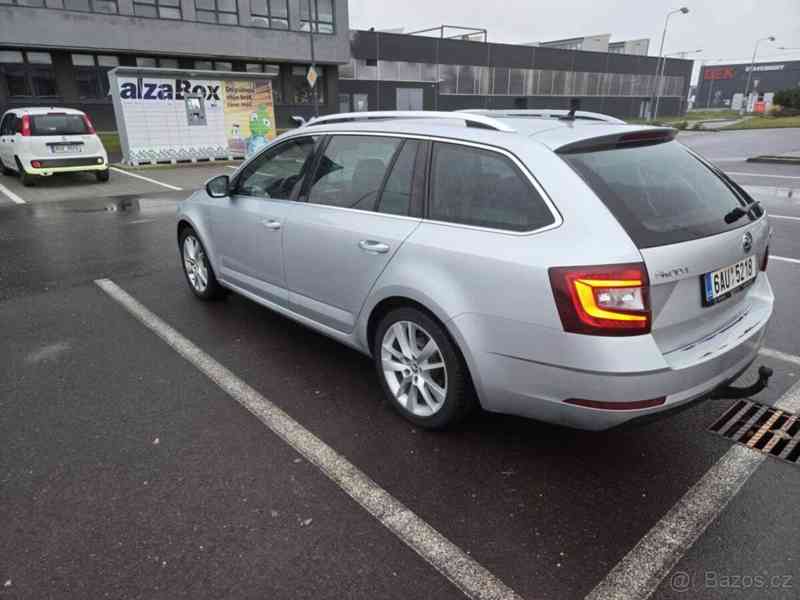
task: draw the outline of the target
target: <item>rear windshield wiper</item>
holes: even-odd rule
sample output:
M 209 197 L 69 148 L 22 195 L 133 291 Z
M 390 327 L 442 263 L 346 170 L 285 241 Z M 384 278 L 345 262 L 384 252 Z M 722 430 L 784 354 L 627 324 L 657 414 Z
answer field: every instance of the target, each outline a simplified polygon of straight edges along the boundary
M 747 205 L 747 209 L 738 206 L 733 209 L 724 216 L 725 223 L 731 224 L 737 221 L 742 217 L 751 213 L 753 209 L 760 206 L 760 201 L 755 200 Z

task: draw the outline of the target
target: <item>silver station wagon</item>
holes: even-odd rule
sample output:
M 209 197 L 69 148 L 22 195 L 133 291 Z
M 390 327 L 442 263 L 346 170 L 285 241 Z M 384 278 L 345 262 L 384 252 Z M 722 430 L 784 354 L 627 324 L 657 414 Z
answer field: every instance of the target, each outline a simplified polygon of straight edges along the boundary
M 440 428 L 455 422 L 475 407 L 596 431 L 725 391 L 757 357 L 773 307 L 773 294 L 766 273 L 770 228 L 764 210 L 723 173 L 676 141 L 673 129 L 627 125 L 604 115 L 571 111 L 471 111 L 351 113 L 322 117 L 281 136 L 232 174 L 219 176 L 179 205 L 177 229 L 182 265 L 194 295 L 209 300 L 231 290 L 371 356 L 388 404 L 421 427 Z M 765 374 L 747 393 L 758 391 L 769 376 Z

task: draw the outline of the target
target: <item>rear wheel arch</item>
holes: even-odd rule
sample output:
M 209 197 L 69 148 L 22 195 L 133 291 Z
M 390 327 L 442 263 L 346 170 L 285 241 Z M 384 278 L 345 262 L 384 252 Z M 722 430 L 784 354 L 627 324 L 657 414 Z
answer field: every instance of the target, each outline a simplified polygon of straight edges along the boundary
M 466 365 L 469 376 L 476 394 L 480 399 L 480 387 L 470 351 L 464 348 L 462 336 L 455 330 L 451 320 L 443 317 L 420 301 L 401 295 L 393 295 L 382 299 L 371 309 L 366 324 L 366 346 L 371 356 L 375 354 L 375 335 L 382 319 L 390 312 L 399 308 L 409 307 L 418 309 L 440 324 L 450 338 Z

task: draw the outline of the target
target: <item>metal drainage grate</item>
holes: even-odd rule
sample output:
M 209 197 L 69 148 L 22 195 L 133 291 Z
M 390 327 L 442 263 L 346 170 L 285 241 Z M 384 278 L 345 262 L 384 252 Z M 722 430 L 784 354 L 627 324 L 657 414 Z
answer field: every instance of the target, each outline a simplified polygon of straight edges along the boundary
M 743 399 L 738 401 L 708 429 L 712 432 L 748 447 L 795 464 L 800 464 L 800 416 L 765 405 Z

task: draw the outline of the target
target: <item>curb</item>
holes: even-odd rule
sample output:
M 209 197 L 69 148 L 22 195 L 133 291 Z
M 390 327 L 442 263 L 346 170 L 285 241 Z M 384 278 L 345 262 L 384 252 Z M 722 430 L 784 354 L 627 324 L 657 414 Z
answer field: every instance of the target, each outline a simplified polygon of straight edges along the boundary
M 746 162 L 752 163 L 788 164 L 800 165 L 800 156 L 791 156 L 769 155 L 764 155 L 760 156 L 752 157 L 746 159 Z

